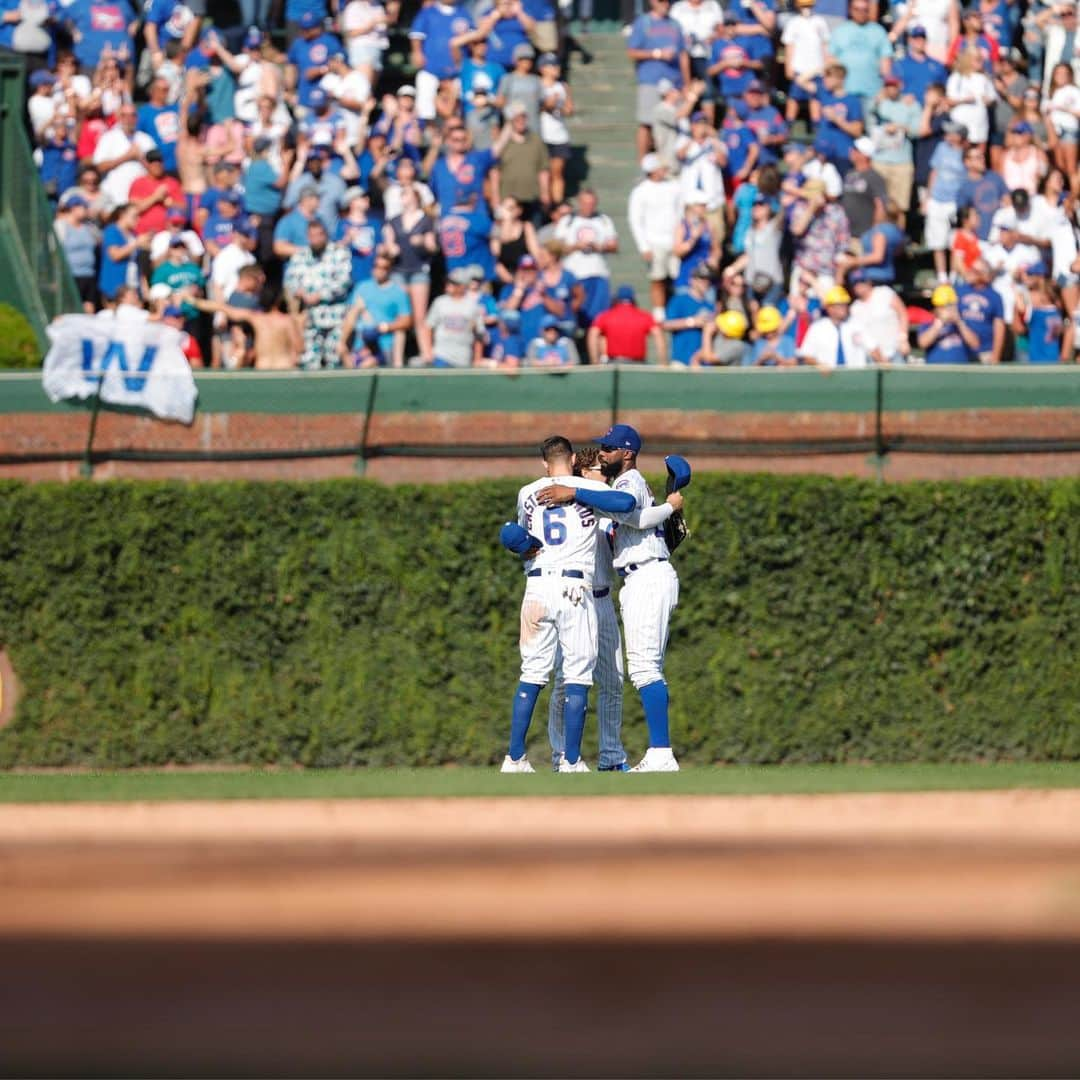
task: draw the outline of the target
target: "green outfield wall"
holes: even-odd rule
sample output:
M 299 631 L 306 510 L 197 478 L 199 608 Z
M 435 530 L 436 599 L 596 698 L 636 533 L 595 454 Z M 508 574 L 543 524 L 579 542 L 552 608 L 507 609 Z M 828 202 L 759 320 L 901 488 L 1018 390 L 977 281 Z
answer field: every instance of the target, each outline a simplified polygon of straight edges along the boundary
M 298 763 L 313 766 L 497 762 L 503 753 L 515 680 L 521 564 L 497 545 L 498 526 L 514 512 L 517 482 L 390 487 L 357 479 L 311 484 L 0 484 L 0 647 L 23 691 L 12 721 L 0 729 L 0 765 L 112 766 L 219 763 Z M 682 586 L 668 657 L 675 747 L 687 762 L 779 762 L 1080 760 L 1080 686 L 1075 646 L 1080 637 L 1080 480 L 891 485 L 813 477 L 699 475 L 687 492 L 691 537 L 674 559 Z M 644 727 L 635 693 L 627 688 L 626 743 L 633 754 L 644 749 Z M 535 758 L 545 758 L 543 698 L 531 741 Z

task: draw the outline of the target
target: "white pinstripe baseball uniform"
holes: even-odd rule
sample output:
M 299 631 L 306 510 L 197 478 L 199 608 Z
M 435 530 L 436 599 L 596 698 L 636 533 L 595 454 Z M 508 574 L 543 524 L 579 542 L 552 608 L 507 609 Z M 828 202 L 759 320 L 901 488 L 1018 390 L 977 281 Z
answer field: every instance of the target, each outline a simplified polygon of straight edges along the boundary
M 518 497 L 518 523 L 543 541 L 544 547 L 525 564 L 526 588 L 522 603 L 520 625 L 521 681 L 544 686 L 554 666 L 557 648 L 562 654 L 562 672 L 567 682 L 589 687 L 592 683 L 597 653 L 596 611 L 593 591 L 598 533 L 596 516 L 592 508 L 576 503 L 564 507 L 544 508 L 535 499 L 537 492 L 555 483 L 607 491 L 605 484 L 574 476 L 545 477 L 521 488 Z
M 623 579 L 620 598 L 626 653 L 627 673 L 637 690 L 663 678 L 663 666 L 669 631 L 670 616 L 679 602 L 679 584 L 661 528 L 653 523 L 655 515 L 647 515 L 643 520 L 641 513 L 654 506 L 654 498 L 643 475 L 636 469 L 631 469 L 617 476 L 613 485 L 615 490 L 626 491 L 634 496 L 638 510 L 610 516 L 616 522 L 614 567 Z M 657 515 L 662 513 L 661 522 L 673 512 L 672 508 L 656 507 Z
M 611 589 L 616 575 L 612 564 L 614 529 L 611 520 L 604 518 L 598 522 L 599 535 L 593 584 L 597 626 L 597 657 L 594 678 L 597 689 L 596 708 L 599 742 L 599 768 L 604 769 L 616 767 L 626 761 L 626 754 L 621 742 L 622 708 L 624 674 L 621 637 Z M 565 746 L 563 723 L 563 680 L 561 657 L 557 661 L 555 679 L 549 705 L 548 729 L 554 763 L 561 759 Z

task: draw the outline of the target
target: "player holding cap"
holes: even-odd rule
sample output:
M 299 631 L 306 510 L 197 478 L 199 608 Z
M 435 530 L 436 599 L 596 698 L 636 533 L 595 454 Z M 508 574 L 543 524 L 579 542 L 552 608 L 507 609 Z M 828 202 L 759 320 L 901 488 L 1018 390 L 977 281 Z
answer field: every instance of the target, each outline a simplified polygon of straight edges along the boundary
M 573 475 L 573 448 L 565 437 L 551 435 L 540 447 L 547 475 L 519 490 L 516 523 L 507 523 L 499 536 L 503 544 L 524 558 L 527 581 L 520 622 L 521 679 L 516 690 L 512 712 L 510 746 L 500 771 L 508 773 L 530 773 L 535 771 L 527 759 L 525 741 L 538 695 L 552 673 L 557 649 L 561 650 L 564 687 L 565 754 L 559 772 L 588 772 L 580 754 L 588 692 L 597 658 L 597 628 L 593 589 L 598 531 L 595 509 L 609 514 L 634 508 L 633 494 L 610 490 L 605 484 Z M 539 499 L 544 490 L 556 483 L 572 496 L 562 505 L 544 506 Z
M 653 495 L 636 464 L 643 443 L 635 428 L 619 423 L 592 442 L 600 443 L 600 461 L 604 475 L 613 481 L 614 491 L 633 496 L 633 509 L 608 512 L 616 524 L 614 566 L 623 581 L 620 597 L 629 676 L 641 698 L 649 734 L 649 750 L 632 772 L 668 772 L 680 770 L 671 748 L 668 708 L 670 695 L 662 672 L 671 615 L 678 603 L 679 583 L 660 524 L 683 507 L 683 497 L 674 491 L 660 507 L 654 507 Z M 535 493 L 539 504 L 552 509 L 581 499 L 578 491 L 559 483 Z M 570 719 L 567 713 L 567 733 L 569 754 Z

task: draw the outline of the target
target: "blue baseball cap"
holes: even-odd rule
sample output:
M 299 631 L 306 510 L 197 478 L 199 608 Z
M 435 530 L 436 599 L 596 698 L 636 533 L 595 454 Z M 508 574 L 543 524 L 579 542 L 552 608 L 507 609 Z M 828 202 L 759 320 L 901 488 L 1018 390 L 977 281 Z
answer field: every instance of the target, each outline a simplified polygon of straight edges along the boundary
M 1025 272 L 1031 276 L 1048 277 L 1050 272 L 1046 262 L 1041 260 L 1040 261 L 1030 264 L 1025 268 Z
M 557 329 L 559 326 L 559 320 L 556 316 L 548 314 L 542 318 L 540 324 L 540 330 L 543 332 L 549 329 Z
M 925 38 L 928 36 L 927 31 L 923 26 L 918 25 L 908 30 L 908 37 Z
M 169 305 L 163 309 L 162 316 L 165 318 L 183 318 L 184 313 L 181 307 L 176 305 Z
M 319 26 L 322 21 L 318 15 L 311 11 L 303 12 L 298 20 L 298 25 L 303 30 L 308 30 Z
M 263 34 L 259 28 L 252 26 L 247 31 L 244 40 L 244 47 L 250 49 L 257 48 L 261 46 L 263 42 Z
M 30 85 L 35 88 L 46 85 L 53 85 L 56 81 L 56 77 L 49 71 L 42 69 L 34 71 L 30 76 L 29 81 Z
M 328 103 L 329 99 L 326 91 L 318 87 L 316 87 L 309 92 L 309 100 L 311 107 L 317 109 L 323 107 Z
M 623 424 L 615 424 L 602 436 L 594 438 L 590 441 L 603 446 L 608 446 L 631 451 L 635 453 L 639 452 L 642 446 L 641 437 L 633 427 Z
M 1012 130 L 1016 134 L 1033 134 L 1033 129 L 1030 123 L 1026 121 L 1022 121 L 1016 124 L 1015 124 Z
M 521 526 L 515 523 L 508 522 L 500 529 L 500 542 L 504 547 L 518 555 L 524 555 L 535 548 L 543 547 L 542 543 L 535 537 L 529 533 Z
M 635 293 L 632 286 L 625 284 L 618 287 L 615 294 L 615 302 L 628 302 L 633 303 L 635 299 Z

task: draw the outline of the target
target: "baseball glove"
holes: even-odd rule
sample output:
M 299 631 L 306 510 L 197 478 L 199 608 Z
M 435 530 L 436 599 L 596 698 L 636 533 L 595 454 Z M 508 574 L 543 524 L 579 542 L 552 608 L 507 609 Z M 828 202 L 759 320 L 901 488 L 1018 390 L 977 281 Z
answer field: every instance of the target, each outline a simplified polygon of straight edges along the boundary
M 666 494 L 670 494 L 688 485 L 691 477 L 691 468 L 688 462 L 677 455 L 670 455 L 664 459 L 667 470 Z M 677 511 L 664 522 L 664 538 L 670 554 L 674 552 L 680 544 L 691 535 L 682 511 Z

